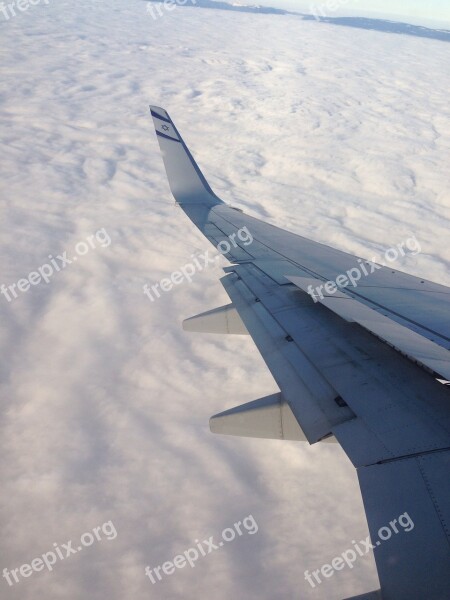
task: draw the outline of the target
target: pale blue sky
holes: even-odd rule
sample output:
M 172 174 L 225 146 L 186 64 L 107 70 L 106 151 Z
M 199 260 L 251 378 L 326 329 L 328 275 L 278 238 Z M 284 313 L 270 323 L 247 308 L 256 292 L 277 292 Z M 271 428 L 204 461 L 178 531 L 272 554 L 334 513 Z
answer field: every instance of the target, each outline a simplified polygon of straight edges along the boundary
M 312 7 L 322 7 L 327 16 L 343 16 L 350 15 L 371 16 L 389 18 L 400 18 L 408 22 L 436 25 L 440 24 L 446 26 L 450 25 L 450 0 L 310 0 L 260 0 L 260 4 L 284 8 L 301 12 L 312 12 Z M 331 6 L 336 5 L 338 9 L 328 9 L 327 4 Z

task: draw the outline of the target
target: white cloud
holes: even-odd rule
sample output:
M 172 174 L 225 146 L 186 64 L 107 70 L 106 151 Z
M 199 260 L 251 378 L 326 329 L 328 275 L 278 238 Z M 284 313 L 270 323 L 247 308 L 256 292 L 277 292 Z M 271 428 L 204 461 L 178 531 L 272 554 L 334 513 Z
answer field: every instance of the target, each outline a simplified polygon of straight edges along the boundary
M 88 254 L 46 286 L 38 286 L 10 304 L 1 298 L 2 399 L 1 436 L 2 463 L 2 567 L 15 568 L 52 547 L 111 519 L 119 532 L 116 540 L 99 544 L 57 565 L 52 573 L 38 573 L 11 588 L 2 580 L 2 597 L 16 599 L 197 598 L 214 589 L 214 598 L 339 598 L 376 588 L 376 573 L 370 558 L 313 591 L 302 577 L 305 569 L 317 568 L 367 534 L 356 474 L 342 452 L 290 443 L 215 437 L 207 431 L 209 415 L 275 391 L 276 387 L 250 339 L 189 336 L 181 331 L 181 319 L 228 301 L 218 281 L 219 271 L 208 270 L 151 305 L 142 293 L 142 284 L 167 275 L 208 244 L 172 203 L 147 106 L 150 102 L 167 107 L 218 195 L 256 215 L 314 239 L 363 255 L 391 246 L 413 231 L 424 253 L 404 261 L 403 269 L 449 285 L 448 44 L 335 27 L 286 16 L 276 17 L 178 7 L 157 21 L 148 18 L 144 2 L 117 0 L 107 3 L 61 0 L 17 16 L 1 26 L 8 51 L 2 63 L 0 179 L 4 198 L 1 281 L 10 283 L 103 226 L 112 238 L 110 247 Z M 251 512 L 258 521 L 259 535 L 238 540 L 194 569 L 180 571 L 153 588 L 144 573 L 144 565 L 157 565 L 188 547 L 196 537 L 213 535 Z

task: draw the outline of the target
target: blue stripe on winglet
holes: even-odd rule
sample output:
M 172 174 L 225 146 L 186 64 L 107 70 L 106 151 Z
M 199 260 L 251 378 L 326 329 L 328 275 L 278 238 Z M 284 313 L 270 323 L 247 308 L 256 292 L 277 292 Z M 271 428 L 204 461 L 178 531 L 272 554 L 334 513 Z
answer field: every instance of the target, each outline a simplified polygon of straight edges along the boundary
M 156 131 L 156 133 L 157 135 L 170 140 L 173 141 L 177 141 L 175 142 L 181 143 L 180 140 L 171 137 L 165 134 L 158 131 Z
M 151 114 L 152 116 L 168 123 L 171 123 L 170 119 L 164 117 L 155 112 L 156 111 L 151 110 Z

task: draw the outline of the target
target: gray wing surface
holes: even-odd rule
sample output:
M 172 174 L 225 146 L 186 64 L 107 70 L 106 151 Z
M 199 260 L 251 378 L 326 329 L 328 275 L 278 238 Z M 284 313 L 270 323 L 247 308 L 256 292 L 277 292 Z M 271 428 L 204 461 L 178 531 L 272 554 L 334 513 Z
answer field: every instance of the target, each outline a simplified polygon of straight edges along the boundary
M 437 380 L 450 380 L 450 288 L 382 266 L 267 224 L 223 203 L 212 191 L 165 109 L 150 107 L 172 193 L 180 207 L 212 244 L 234 240 L 226 256 L 230 263 L 221 281 L 232 303 L 186 320 L 184 328 L 191 331 L 251 335 L 281 391 L 211 417 L 211 431 L 233 435 L 339 443 L 357 470 L 380 581 L 380 590 L 370 597 L 388 600 L 448 600 L 450 596 L 450 389 Z M 343 287 L 314 301 L 308 291 L 364 265 L 368 273 L 355 287 Z M 407 512 L 415 526 L 408 532 L 400 532 L 385 541 L 379 535 L 394 519 Z M 238 235 L 244 229 L 251 234 L 252 242 Z

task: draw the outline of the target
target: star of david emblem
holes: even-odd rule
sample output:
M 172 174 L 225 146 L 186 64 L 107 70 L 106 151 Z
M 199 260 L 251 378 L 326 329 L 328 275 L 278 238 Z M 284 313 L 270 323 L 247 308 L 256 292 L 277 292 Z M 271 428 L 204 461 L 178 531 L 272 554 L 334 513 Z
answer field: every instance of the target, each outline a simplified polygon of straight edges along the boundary
M 170 130 L 168 129 L 170 128 L 166 125 L 162 125 L 162 129 L 166 131 Z

